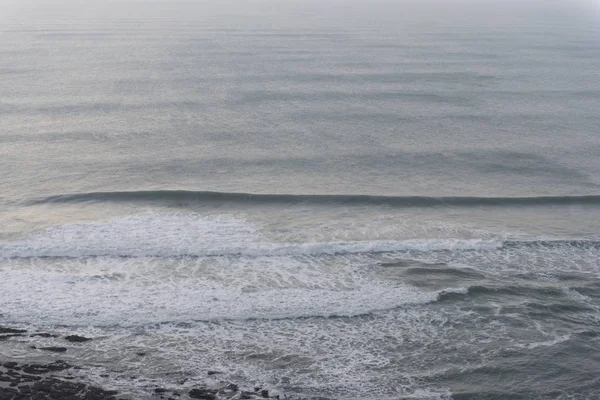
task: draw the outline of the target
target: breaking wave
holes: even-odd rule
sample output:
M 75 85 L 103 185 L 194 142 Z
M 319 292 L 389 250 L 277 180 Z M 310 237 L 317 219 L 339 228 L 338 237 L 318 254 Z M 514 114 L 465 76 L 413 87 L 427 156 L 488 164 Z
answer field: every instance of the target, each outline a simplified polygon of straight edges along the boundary
M 249 246 L 225 246 L 203 247 L 200 242 L 197 246 L 147 246 L 141 247 L 126 243 L 115 242 L 108 245 L 98 245 L 94 243 L 71 245 L 67 243 L 50 246 L 39 246 L 34 243 L 0 243 L 0 258 L 36 258 L 63 257 L 70 258 L 93 257 L 202 257 L 225 256 L 247 256 L 251 257 L 268 256 L 309 256 L 412 251 L 428 252 L 435 251 L 452 251 L 491 250 L 501 248 L 502 242 L 490 240 L 476 239 L 420 239 L 418 240 L 391 241 L 337 242 L 313 243 L 300 243 L 296 244 L 288 243 L 274 244 L 268 243 Z
M 571 239 L 563 240 L 504 240 L 497 238 L 433 237 L 422 237 L 401 239 L 340 241 L 335 239 L 303 242 L 274 240 L 264 236 L 262 230 L 250 222 L 227 215 L 213 216 L 186 213 L 150 214 L 135 215 L 104 221 L 62 225 L 48 228 L 16 240 L 0 241 L 0 258 L 54 258 L 123 257 L 127 258 L 144 257 L 197 257 L 240 256 L 244 257 L 313 256 L 404 252 L 485 251 L 537 248 L 575 248 L 600 249 L 600 241 Z
M 600 242 L 589 240 L 573 240 L 511 241 L 476 239 L 413 239 L 400 241 L 387 241 L 383 240 L 373 241 L 307 243 L 259 243 L 246 246 L 242 245 L 217 245 L 204 248 L 200 240 L 196 245 L 176 244 L 169 246 L 169 244 L 140 246 L 136 244 L 116 241 L 111 243 L 96 243 L 92 240 L 88 243 L 57 243 L 52 245 L 37 243 L 33 241 L 0 243 L 0 258 L 72 258 L 95 257 L 192 257 L 243 256 L 249 257 L 304 256 L 405 252 L 409 251 L 424 252 L 459 251 L 486 251 L 528 247 L 549 248 L 566 247 L 588 249 L 600 249 Z

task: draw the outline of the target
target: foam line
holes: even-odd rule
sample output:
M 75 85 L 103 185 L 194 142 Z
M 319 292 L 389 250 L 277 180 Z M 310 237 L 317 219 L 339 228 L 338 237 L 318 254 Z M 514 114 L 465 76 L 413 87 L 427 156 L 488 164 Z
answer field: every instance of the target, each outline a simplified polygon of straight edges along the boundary
M 0 243 L 0 258 L 71 258 L 94 257 L 203 257 L 226 256 L 246 256 L 250 257 L 269 256 L 307 256 L 394 252 L 407 251 L 419 251 L 424 252 L 443 251 L 493 250 L 502 248 L 502 242 L 492 240 L 474 239 L 417 239 L 419 240 L 389 241 L 336 242 L 290 244 L 289 243 L 275 244 L 255 244 L 248 246 L 221 246 L 203 247 L 201 240 L 196 244 L 189 244 L 183 243 L 170 247 L 168 243 L 156 246 L 149 245 L 140 247 L 136 244 L 116 241 L 107 246 L 103 243 L 95 244 L 92 240 L 88 243 L 57 243 L 47 246 L 33 242 L 15 243 Z

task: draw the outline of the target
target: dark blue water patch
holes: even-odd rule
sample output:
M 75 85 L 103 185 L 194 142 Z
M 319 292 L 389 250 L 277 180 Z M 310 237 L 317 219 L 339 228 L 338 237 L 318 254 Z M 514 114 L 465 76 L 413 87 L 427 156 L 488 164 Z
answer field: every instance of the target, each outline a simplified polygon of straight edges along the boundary
M 514 329 L 530 329 L 534 325 L 550 325 L 552 329 L 585 330 L 597 325 L 596 315 L 598 308 L 593 297 L 585 295 L 581 287 L 568 287 L 559 282 L 554 284 L 547 282 L 523 282 L 510 277 L 505 277 L 501 279 L 491 277 L 474 281 L 465 280 L 454 280 L 454 284 L 447 287 L 461 287 L 467 286 L 466 290 L 440 290 L 437 305 L 445 307 L 450 305 L 458 307 L 465 311 L 474 312 L 480 317 L 480 322 L 486 324 L 501 323 Z M 598 294 L 598 280 L 581 285 Z M 435 284 L 435 276 L 429 279 Z M 422 277 L 427 285 L 427 277 Z
M 545 302 L 552 301 L 552 299 L 565 299 L 570 304 L 565 304 L 566 308 L 572 306 L 571 301 L 567 297 L 563 289 L 556 286 L 532 286 L 520 285 L 517 283 L 508 283 L 496 282 L 489 280 L 483 280 L 467 287 L 467 290 L 463 292 L 442 292 L 440 296 L 440 301 L 460 301 L 468 299 L 471 300 L 484 300 L 488 301 L 499 300 L 505 301 L 510 298 L 513 300 L 517 298 L 522 298 L 525 304 L 531 304 L 531 307 L 535 309 L 547 307 L 533 302 L 529 303 L 530 300 L 537 300 Z M 574 309 L 581 310 L 590 310 L 586 307 L 581 307 L 573 305 Z M 561 307 L 559 303 L 549 303 L 548 307 L 556 306 Z
M 454 297 L 452 293 L 443 292 L 445 288 L 462 287 L 468 285 L 474 285 L 486 280 L 486 276 L 480 272 L 470 268 L 458 268 L 452 267 L 445 263 L 426 263 L 414 260 L 401 260 L 394 262 L 387 262 L 379 264 L 380 269 L 379 274 L 388 279 L 430 290 L 441 290 L 440 300 L 443 301 L 450 297 Z M 464 295 L 459 293 L 455 295 L 459 300 Z
M 559 299 L 538 299 L 535 301 L 527 300 L 514 302 L 515 298 L 498 296 L 497 298 L 479 299 L 482 301 L 488 300 L 498 302 L 503 302 L 503 305 L 492 314 L 487 316 L 490 322 L 495 321 L 502 321 L 505 325 L 527 329 L 532 329 L 537 325 L 541 325 L 551 327 L 552 329 L 583 330 L 590 328 L 590 326 L 598 326 L 596 317 L 597 311 L 596 307 L 573 301 L 567 298 Z M 465 304 L 460 307 L 466 308 Z
M 531 348 L 507 349 L 497 357 L 479 364 L 463 365 L 449 370 L 429 380 L 433 383 L 447 387 L 451 390 L 454 400 L 528 399 L 556 399 L 562 397 L 566 398 L 597 399 L 600 394 L 600 379 L 596 373 L 600 368 L 600 349 L 598 340 L 574 334 L 568 339 Z
M 600 282 L 596 282 L 590 279 L 594 277 L 590 273 L 575 271 L 553 271 L 549 278 L 545 273 L 540 273 L 540 271 L 524 272 L 511 275 L 514 278 L 524 282 L 529 282 L 529 283 L 542 281 L 543 282 L 559 283 L 561 285 L 567 285 L 575 289 L 574 285 L 578 285 L 582 284 L 589 285 L 600 285 Z M 553 242 L 564 243 L 568 246 L 570 242 L 574 242 L 575 247 L 582 242 L 587 242 L 583 240 L 570 241 L 568 240 L 558 241 L 550 241 L 549 242 Z M 524 241 L 524 246 L 527 246 L 528 241 Z
M 529 317 L 540 319 L 557 318 L 564 316 L 570 321 L 575 322 L 580 321 L 580 319 L 576 317 L 577 313 L 588 313 L 596 311 L 596 307 L 574 302 L 569 300 L 559 301 L 549 301 L 549 299 L 544 299 L 544 302 L 528 301 L 522 304 L 522 307 L 526 312 Z

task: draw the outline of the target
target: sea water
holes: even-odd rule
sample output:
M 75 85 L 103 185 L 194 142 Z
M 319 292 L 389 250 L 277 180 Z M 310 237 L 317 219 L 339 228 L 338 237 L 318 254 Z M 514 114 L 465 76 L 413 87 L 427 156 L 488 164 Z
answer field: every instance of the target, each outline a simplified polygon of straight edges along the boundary
M 60 357 L 83 368 L 83 378 L 135 398 L 149 397 L 156 386 L 181 390 L 223 379 L 251 389 L 257 385 L 288 396 L 342 399 L 594 399 L 600 397 L 600 120 L 600 6 L 595 2 L 396 1 L 335 1 L 165 2 L 9 2 L 0 15 L 0 325 L 62 335 L 78 333 L 94 340 L 72 345 Z M 47 360 L 52 357 L 38 347 L 59 345 L 61 338 L 21 337 L 2 342 L 0 353 L 4 358 Z

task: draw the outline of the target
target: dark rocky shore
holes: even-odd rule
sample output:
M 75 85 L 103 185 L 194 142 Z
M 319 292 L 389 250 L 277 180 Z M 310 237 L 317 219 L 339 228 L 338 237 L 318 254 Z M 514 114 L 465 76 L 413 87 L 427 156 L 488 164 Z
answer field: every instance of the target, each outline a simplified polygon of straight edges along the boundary
M 117 391 L 105 390 L 75 381 L 73 376 L 66 374 L 56 375 L 56 373 L 70 370 L 74 367 L 62 361 L 58 361 L 46 364 L 20 364 L 16 362 L 4 362 L 0 368 L 0 400 L 15 400 L 34 399 L 38 400 L 55 399 L 73 400 L 78 399 L 101 400 L 116 400 Z
M 0 400 L 77 400 L 81 399 L 90 400 L 124 400 L 130 397 L 119 397 L 119 392 L 112 390 L 107 390 L 77 381 L 75 377 L 68 374 L 69 370 L 78 368 L 59 360 L 48 364 L 22 364 L 15 362 L 4 362 L 0 368 Z M 253 391 L 241 391 L 236 384 L 228 384 L 218 388 L 193 388 L 186 393 L 175 391 L 171 391 L 158 387 L 154 389 L 153 397 L 172 400 L 185 398 L 210 400 L 225 399 L 279 399 L 279 396 L 270 396 L 268 390 L 257 388 Z
M 81 377 L 83 370 L 80 366 L 71 365 L 61 360 L 57 360 L 47 363 L 31 363 L 0 360 L 0 400 L 130 400 L 138 397 L 122 394 L 114 390 L 109 390 L 94 386 L 84 382 Z M 243 390 L 236 384 L 224 382 L 219 385 L 203 386 L 182 390 L 169 390 L 161 387 L 157 387 L 143 399 L 183 400 L 190 399 L 213 400 L 227 399 L 236 400 L 266 399 L 293 400 L 303 400 L 296 397 L 292 398 L 269 393 L 267 389 L 257 387 L 252 390 Z M 59 337 L 48 333 L 30 333 L 25 330 L 4 327 L 0 327 L 0 342 L 27 336 L 32 337 Z M 62 338 L 65 342 L 78 343 L 89 341 L 93 339 L 75 335 L 70 335 Z M 38 348 L 49 353 L 63 353 L 67 351 L 67 347 L 57 346 Z M 218 375 L 219 371 L 209 371 L 207 375 Z M 319 398 L 312 398 L 309 400 L 319 400 Z

